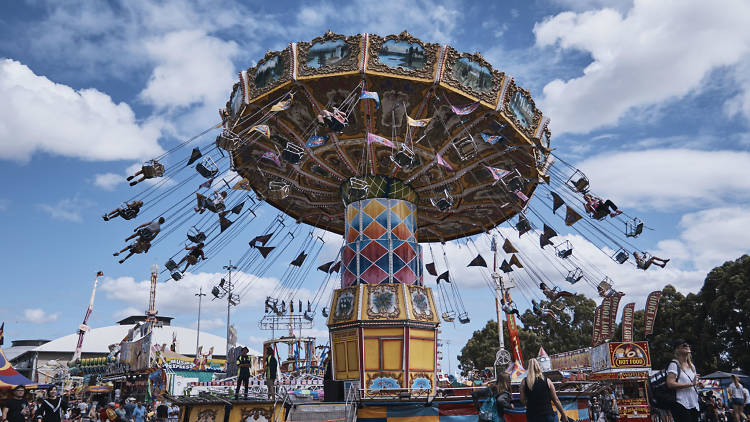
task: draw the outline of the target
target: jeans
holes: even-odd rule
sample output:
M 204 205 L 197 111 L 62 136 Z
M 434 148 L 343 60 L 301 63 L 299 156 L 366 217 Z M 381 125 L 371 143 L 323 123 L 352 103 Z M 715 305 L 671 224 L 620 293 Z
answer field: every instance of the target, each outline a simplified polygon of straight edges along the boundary
M 698 409 L 688 409 L 677 402 L 671 410 L 672 415 L 675 422 L 698 422 L 699 413 Z

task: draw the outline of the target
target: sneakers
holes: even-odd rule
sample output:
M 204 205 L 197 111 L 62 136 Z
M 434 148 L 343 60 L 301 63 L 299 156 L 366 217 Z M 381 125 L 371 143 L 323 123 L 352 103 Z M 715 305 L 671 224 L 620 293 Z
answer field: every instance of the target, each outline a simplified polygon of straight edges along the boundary
M 610 216 L 611 217 L 615 217 L 623 213 L 622 212 L 621 210 L 616 210 L 616 211 L 611 213 Z
M 119 252 L 115 252 L 114 254 L 113 252 L 113 256 L 119 256 Z
M 102 217 L 104 221 L 109 221 L 109 217 L 107 215 L 103 215 Z
M 133 175 L 130 176 L 125 179 L 128 181 L 132 180 L 135 176 Z

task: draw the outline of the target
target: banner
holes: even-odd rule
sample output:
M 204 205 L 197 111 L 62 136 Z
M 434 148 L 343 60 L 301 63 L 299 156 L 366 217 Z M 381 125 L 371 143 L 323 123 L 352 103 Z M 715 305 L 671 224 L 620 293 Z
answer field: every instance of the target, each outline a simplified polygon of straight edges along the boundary
M 635 303 L 629 303 L 623 307 L 622 322 L 622 342 L 633 342 L 633 331 L 634 309 Z
M 601 328 L 602 304 L 596 307 L 593 326 L 592 341 L 593 346 L 597 345 L 601 336 Z
M 612 299 L 610 311 L 611 312 L 609 320 L 608 335 L 607 337 L 603 338 L 603 340 L 610 340 L 614 336 L 616 327 L 616 317 L 618 312 L 620 300 L 625 293 L 619 292 L 612 296 Z
M 603 299 L 601 306 L 601 327 L 600 336 L 597 342 L 597 345 L 601 343 L 606 339 L 610 338 L 610 331 L 609 333 L 611 315 L 612 301 L 613 297 L 612 296 Z
M 659 301 L 661 296 L 661 291 L 655 291 L 650 293 L 647 299 L 645 307 L 644 326 L 644 336 L 652 335 L 654 323 L 657 314 Z

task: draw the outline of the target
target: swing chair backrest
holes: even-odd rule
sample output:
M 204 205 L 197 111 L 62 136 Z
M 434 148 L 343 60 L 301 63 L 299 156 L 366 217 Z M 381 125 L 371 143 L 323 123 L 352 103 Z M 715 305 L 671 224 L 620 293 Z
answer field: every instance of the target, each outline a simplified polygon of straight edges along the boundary
M 463 324 L 468 324 L 470 321 L 470 319 L 467 313 L 464 312 L 464 313 L 459 314 L 458 318 L 460 323 Z
M 450 209 L 454 204 L 454 200 L 447 189 L 443 191 L 443 195 L 438 197 L 432 198 L 430 200 L 431 204 L 436 207 L 439 211 L 444 212 Z
M 142 172 L 144 177 L 148 179 L 163 176 L 164 172 L 164 166 L 156 160 L 148 160 L 142 167 Z
M 324 317 L 328 317 L 329 315 L 328 310 L 327 312 L 327 307 L 323 307 L 321 311 L 322 316 Z
M 300 163 L 304 155 L 304 148 L 292 142 L 288 141 L 285 146 L 281 154 L 281 158 L 290 163 L 295 165 Z
M 169 259 L 165 264 L 165 268 L 166 268 L 171 272 L 172 272 L 176 271 L 178 267 L 174 260 L 173 259 Z
M 207 237 L 205 233 L 200 231 L 197 228 L 193 227 L 187 231 L 187 239 L 194 243 L 200 243 L 206 240 Z
M 398 150 L 393 152 L 390 157 L 392 162 L 401 168 L 406 169 L 411 167 L 415 162 L 416 158 L 414 153 L 407 145 L 402 143 L 400 145 Z
M 644 224 L 639 218 L 636 217 L 631 220 L 625 223 L 626 227 L 625 232 L 626 237 L 635 237 L 639 236 L 643 232 Z
M 518 170 L 519 169 L 515 169 L 514 172 L 502 179 L 501 178 L 502 182 L 506 187 L 509 191 L 515 191 L 523 189 L 525 185 L 525 180 Z
M 467 136 L 453 141 L 452 145 L 458 155 L 460 160 L 465 161 L 469 160 L 473 158 L 477 155 L 478 149 L 476 143 L 470 134 Z
M 195 167 L 197 172 L 202 176 L 207 179 L 214 177 L 218 172 L 218 167 L 215 163 L 210 156 L 207 156 Z
M 566 183 L 570 189 L 576 192 L 584 194 L 588 192 L 589 188 L 589 180 L 584 173 L 577 169 L 569 178 Z
M 239 136 L 230 130 L 226 129 L 216 138 L 216 146 L 227 151 L 231 152 L 236 150 L 241 146 L 242 140 Z
M 268 187 L 268 196 L 272 199 L 283 199 L 287 197 L 290 191 L 290 186 L 288 183 L 281 181 L 270 181 Z
M 313 321 L 313 317 L 310 311 L 305 311 L 303 315 L 304 319 L 308 321 Z
M 619 264 L 624 264 L 629 258 L 629 253 L 625 250 L 621 248 L 613 254 L 612 259 Z

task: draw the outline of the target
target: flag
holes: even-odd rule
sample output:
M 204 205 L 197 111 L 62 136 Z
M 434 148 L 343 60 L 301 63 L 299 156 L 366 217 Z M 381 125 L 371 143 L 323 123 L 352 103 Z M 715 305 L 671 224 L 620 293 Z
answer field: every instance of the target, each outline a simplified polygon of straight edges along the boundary
M 317 269 L 325 273 L 329 273 L 330 271 L 331 266 L 334 264 L 334 261 L 330 261 L 330 262 L 325 263 L 318 267 Z
M 517 255 L 513 254 L 508 262 L 509 265 L 514 265 L 518 268 L 524 268 L 524 267 L 521 263 Z
M 520 190 L 515 190 L 514 192 L 518 198 L 525 202 L 526 202 L 530 199 Z
M 661 295 L 661 291 L 654 291 L 649 294 L 646 302 L 644 320 L 644 336 L 652 335 L 655 318 L 658 310 L 658 307 Z
M 502 135 L 492 135 L 482 132 L 480 134 L 483 140 L 487 143 L 491 145 L 493 145 L 505 139 Z
M 439 153 L 436 154 L 437 162 L 438 164 L 443 166 L 450 171 L 454 171 L 454 170 L 450 164 L 445 161 Z
M 576 222 L 582 218 L 583 217 L 574 210 L 574 209 L 569 206 L 566 205 L 566 213 L 565 222 L 567 226 L 570 226 L 576 223 Z
M 595 311 L 593 327 L 592 340 L 592 346 L 598 346 L 601 335 L 601 328 L 602 308 L 602 304 L 596 307 Z
M 548 226 L 549 225 L 544 224 L 543 233 L 540 237 L 540 245 L 543 249 L 545 245 L 550 245 L 554 244 L 549 240 L 553 237 L 557 236 L 557 234 L 555 230 Z
M 434 263 L 429 263 L 425 265 L 425 267 L 429 274 L 430 274 L 433 276 L 437 276 L 436 268 L 435 267 L 435 263 L 433 262 Z
M 360 97 L 360 101 L 362 99 L 371 99 L 375 101 L 376 103 L 376 109 L 379 109 L 380 105 L 380 103 L 379 96 L 377 92 L 366 91 L 362 90 Z
M 563 199 L 556 193 L 555 192 L 551 192 L 551 193 L 553 200 L 553 208 L 552 206 L 553 213 L 556 213 L 556 210 L 560 208 L 564 203 Z
M 507 253 L 517 253 L 518 251 L 512 244 L 509 240 L 510 239 L 506 239 L 503 245 L 503 250 Z
M 202 153 L 200 152 L 199 148 L 195 147 L 192 151 L 191 155 L 188 161 L 186 166 L 188 166 L 192 164 L 200 158 L 202 157 Z
M 279 167 L 281 167 L 281 163 L 276 153 L 270 151 L 266 151 L 261 157 L 261 159 L 267 159 L 272 161 Z
M 516 229 L 518 230 L 519 234 L 519 238 L 524 234 L 532 229 L 530 223 L 527 218 L 526 218 L 522 215 L 521 215 L 516 225 Z
M 277 103 L 271 107 L 270 111 L 273 112 L 282 111 L 288 109 L 291 105 L 293 98 L 294 93 L 291 93 L 289 98 L 285 100 L 282 100 Z
M 4 343 L 4 321 L 1 325 L 0 323 L 0 345 L 1 347 Z
M 481 103 L 478 101 L 475 102 L 471 103 L 464 106 L 451 106 L 452 111 L 456 114 L 459 115 L 466 115 L 471 113 L 477 109 Z
M 268 138 L 271 136 L 270 129 L 268 125 L 255 125 L 250 129 L 250 133 L 254 131 L 259 133 Z
M 472 260 L 467 266 L 467 267 L 476 266 L 487 267 L 487 263 L 486 262 L 481 255 L 482 254 L 478 254 L 477 257 Z
M 633 342 L 633 330 L 634 314 L 634 310 L 635 302 L 628 304 L 624 306 L 623 310 L 622 319 L 621 326 L 622 324 L 622 342 Z
M 214 178 L 212 178 L 205 181 L 205 182 L 200 185 L 199 184 L 199 188 L 203 188 L 206 189 L 210 188 L 214 180 Z
M 293 260 L 290 264 L 291 265 L 295 266 L 300 267 L 308 255 L 303 252 L 301 252 L 298 257 Z
M 318 147 L 323 145 L 329 140 L 329 136 L 322 136 L 314 135 L 309 137 L 306 143 L 306 147 L 311 148 L 313 148 Z
M 500 267 L 503 272 L 508 273 L 512 272 L 514 270 L 506 260 L 503 260 L 503 261 Z
M 231 210 L 232 213 L 236 214 L 240 214 L 240 213 L 244 206 L 245 202 L 246 201 L 244 201 L 239 204 L 234 206 Z
M 437 281 L 438 285 L 441 279 L 449 283 L 451 282 L 449 278 L 449 271 L 446 271 L 439 276 L 438 276 L 436 281 Z
M 219 215 L 220 221 L 220 233 L 224 231 L 231 226 L 232 223 L 233 225 L 233 222 L 223 216 Z
M 421 119 L 412 119 L 407 113 L 407 124 L 412 127 L 423 127 L 427 126 L 432 119 L 431 118 Z
M 619 292 L 612 296 L 612 305 L 610 311 L 611 312 L 609 320 L 608 335 L 609 335 L 605 340 L 611 339 L 615 335 L 616 318 L 618 311 L 619 305 L 621 298 L 626 294 Z
M 367 137 L 368 145 L 374 142 L 377 143 L 390 147 L 394 147 L 394 145 L 392 141 L 388 140 L 388 139 L 372 133 L 368 133 Z
M 257 247 L 257 248 L 263 257 L 264 258 L 266 258 L 275 247 L 268 247 L 260 246 L 262 247 Z
M 252 247 L 256 247 L 256 243 L 261 243 L 264 247 L 266 244 L 270 239 L 273 235 L 275 233 L 271 233 L 257 236 L 250 241 L 249 244 Z
M 510 171 L 497 168 L 488 166 L 485 166 L 490 172 L 494 180 L 498 180 L 504 177 L 508 174 L 510 173 Z
M 341 261 L 337 261 L 331 268 L 329 272 L 330 273 L 334 273 L 334 272 L 338 273 L 340 269 L 341 265 Z

